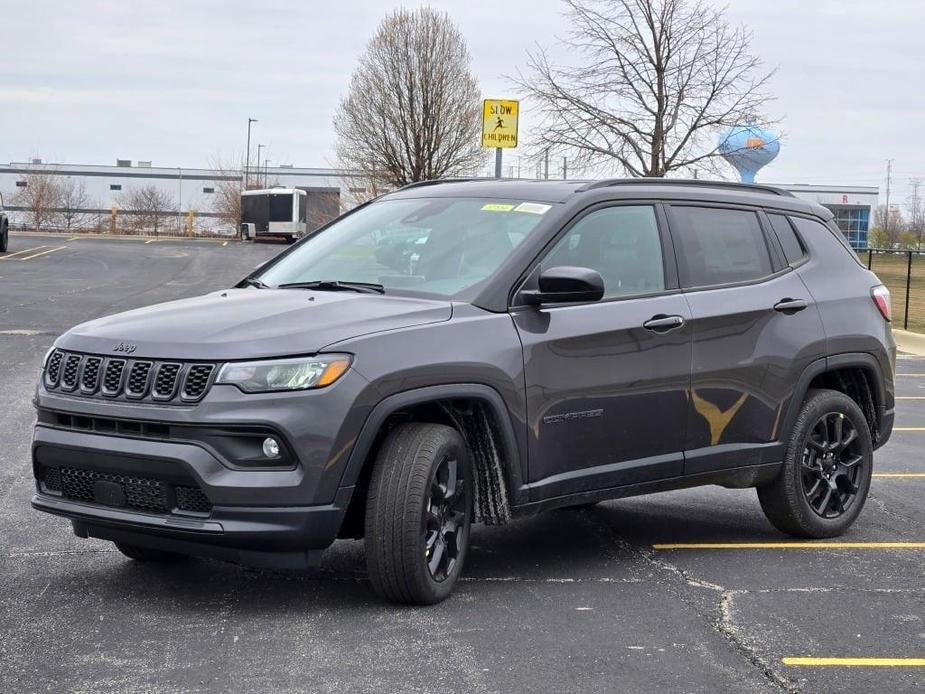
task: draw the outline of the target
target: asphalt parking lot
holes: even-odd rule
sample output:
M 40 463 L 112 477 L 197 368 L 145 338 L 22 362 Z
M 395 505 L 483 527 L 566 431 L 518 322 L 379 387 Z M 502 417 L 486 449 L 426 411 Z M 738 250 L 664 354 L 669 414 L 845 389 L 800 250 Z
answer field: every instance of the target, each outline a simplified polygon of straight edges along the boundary
M 34 490 L 29 453 L 33 412 L 31 398 L 43 356 L 58 333 L 79 322 L 113 312 L 226 287 L 283 247 L 219 242 L 123 240 L 14 235 L 0 263 L 0 692 L 296 692 L 827 692 L 922 691 L 925 678 L 925 357 L 899 359 L 897 429 L 890 443 L 876 454 L 875 477 L 866 509 L 840 546 L 799 543 L 775 531 L 762 514 L 753 491 L 710 487 L 610 502 L 586 510 L 558 511 L 498 528 L 476 528 L 463 583 L 446 603 L 427 609 L 401 609 L 378 602 L 366 585 L 361 542 L 336 542 L 319 569 L 302 573 L 267 572 L 201 560 L 166 566 L 135 565 L 102 541 L 75 539 L 67 521 L 34 512 L 28 504 Z M 860 665 L 827 659 L 891 659 Z

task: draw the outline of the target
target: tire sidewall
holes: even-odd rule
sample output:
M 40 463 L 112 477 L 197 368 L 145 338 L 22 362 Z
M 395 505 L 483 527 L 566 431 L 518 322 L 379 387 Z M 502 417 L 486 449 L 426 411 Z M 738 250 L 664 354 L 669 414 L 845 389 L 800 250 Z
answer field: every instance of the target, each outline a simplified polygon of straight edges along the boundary
M 784 469 L 788 494 L 792 495 L 793 505 L 799 516 L 800 523 L 815 537 L 833 537 L 841 534 L 851 526 L 863 509 L 870 487 L 873 463 L 872 438 L 866 419 L 857 404 L 847 396 L 837 391 L 820 391 L 811 397 L 800 412 L 788 445 Z M 802 474 L 802 456 L 813 426 L 824 415 L 830 413 L 840 413 L 849 419 L 859 436 L 862 471 L 858 485 L 859 489 L 848 511 L 838 518 L 826 519 L 818 515 L 811 507 L 803 491 Z

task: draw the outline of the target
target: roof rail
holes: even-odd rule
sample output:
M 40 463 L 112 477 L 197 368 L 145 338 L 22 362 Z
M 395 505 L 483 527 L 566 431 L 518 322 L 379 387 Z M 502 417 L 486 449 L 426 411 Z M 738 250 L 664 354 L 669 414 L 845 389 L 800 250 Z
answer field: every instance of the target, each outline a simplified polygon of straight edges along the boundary
M 481 179 L 460 177 L 458 178 L 453 178 L 435 179 L 413 182 L 397 188 L 394 192 L 444 183 L 454 183 L 467 182 Z
M 618 178 L 593 181 L 577 189 L 576 192 L 583 192 L 600 188 L 620 185 L 645 184 L 665 184 L 698 187 L 726 188 L 743 191 L 752 191 L 768 193 L 786 197 L 796 197 L 793 193 L 780 188 L 757 184 L 699 179 L 679 179 L 652 177 L 642 177 L 640 178 Z

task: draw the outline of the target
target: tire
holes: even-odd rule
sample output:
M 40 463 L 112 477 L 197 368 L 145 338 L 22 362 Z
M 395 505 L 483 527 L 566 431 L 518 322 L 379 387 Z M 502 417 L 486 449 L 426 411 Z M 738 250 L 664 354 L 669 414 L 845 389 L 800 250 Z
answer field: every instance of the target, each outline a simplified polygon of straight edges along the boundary
M 186 555 L 119 542 L 114 542 L 115 545 L 122 554 L 136 561 L 143 562 L 154 562 L 165 563 L 181 561 L 188 558 Z
M 0 253 L 5 253 L 8 249 L 8 241 L 9 233 L 8 226 L 4 225 L 0 234 Z
M 792 430 L 781 471 L 773 481 L 756 489 L 760 504 L 769 521 L 782 532 L 801 538 L 825 538 L 841 535 L 852 525 L 862 510 L 869 491 L 873 460 L 872 440 L 868 423 L 857 403 L 841 392 L 830 390 L 813 390 L 808 393 Z
M 370 583 L 378 595 L 394 603 L 428 605 L 442 601 L 451 593 L 461 572 L 467 552 L 473 505 L 473 477 L 468 448 L 457 430 L 442 424 L 409 423 L 398 427 L 389 434 L 378 453 L 370 482 L 366 509 L 365 550 Z M 451 469 L 455 469 L 455 484 L 451 484 Z

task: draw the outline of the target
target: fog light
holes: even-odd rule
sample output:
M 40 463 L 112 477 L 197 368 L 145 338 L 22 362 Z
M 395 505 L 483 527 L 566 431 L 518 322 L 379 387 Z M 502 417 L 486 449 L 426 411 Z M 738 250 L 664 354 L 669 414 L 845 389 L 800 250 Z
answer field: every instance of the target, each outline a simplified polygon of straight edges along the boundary
M 262 449 L 265 456 L 269 458 L 277 458 L 280 454 L 280 445 L 273 437 L 267 437 L 262 444 Z

